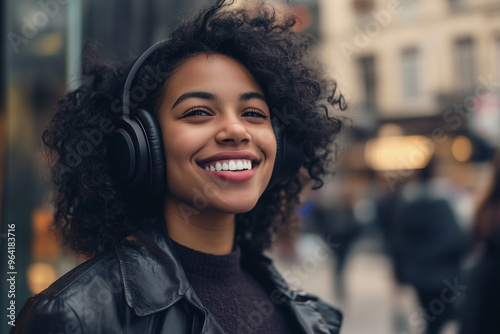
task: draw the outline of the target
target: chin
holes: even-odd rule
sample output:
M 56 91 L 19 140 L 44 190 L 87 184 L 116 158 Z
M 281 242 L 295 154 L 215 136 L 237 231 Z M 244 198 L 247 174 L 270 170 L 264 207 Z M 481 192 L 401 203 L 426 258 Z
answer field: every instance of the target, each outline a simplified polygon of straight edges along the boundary
M 258 201 L 258 199 L 254 200 L 248 199 L 246 199 L 242 201 L 237 198 L 234 199 L 236 200 L 232 200 L 221 204 L 217 206 L 217 209 L 228 213 L 237 214 L 245 213 L 251 211 L 256 205 Z

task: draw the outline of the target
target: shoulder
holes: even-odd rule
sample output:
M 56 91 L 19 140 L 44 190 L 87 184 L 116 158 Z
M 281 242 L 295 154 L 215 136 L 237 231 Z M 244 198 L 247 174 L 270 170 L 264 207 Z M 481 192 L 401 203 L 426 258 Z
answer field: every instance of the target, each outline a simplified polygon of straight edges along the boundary
M 68 332 L 75 333 L 82 333 L 82 325 L 78 316 L 72 308 L 60 298 L 56 296 L 51 296 L 39 294 L 33 296 L 27 300 L 20 312 L 10 333 L 64 333 Z
M 42 292 L 33 296 L 26 301 L 17 318 L 11 333 L 82 333 L 84 328 L 95 319 L 103 316 L 104 306 L 112 302 L 117 299 L 123 299 L 122 293 L 123 285 L 120 276 L 119 263 L 114 250 L 97 256 L 76 267 L 63 276 Z
M 119 262 L 115 250 L 110 250 L 91 259 L 79 265 L 64 275 L 39 294 L 39 295 L 50 296 L 71 300 L 78 300 L 79 297 L 84 298 L 88 301 L 88 296 L 84 296 L 83 294 L 90 291 L 94 294 L 103 293 L 105 290 L 111 293 L 118 291 L 122 285 Z

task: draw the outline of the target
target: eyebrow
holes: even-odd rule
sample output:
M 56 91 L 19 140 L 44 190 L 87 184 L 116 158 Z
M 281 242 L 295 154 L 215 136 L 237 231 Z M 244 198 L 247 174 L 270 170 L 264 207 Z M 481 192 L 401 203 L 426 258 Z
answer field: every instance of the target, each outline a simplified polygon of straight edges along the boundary
M 216 96 L 210 93 L 206 92 L 189 92 L 182 94 L 176 101 L 171 108 L 173 108 L 178 104 L 189 98 L 199 98 L 214 101 L 216 100 Z
M 198 98 L 213 101 L 217 100 L 217 96 L 211 93 L 205 92 L 198 91 L 200 92 L 188 92 L 181 95 L 176 101 L 173 105 L 172 108 L 173 108 L 180 103 L 190 98 Z M 265 98 L 262 94 L 255 92 L 245 92 L 247 93 L 242 93 L 239 97 L 240 102 L 241 101 L 247 101 L 255 98 L 260 99 L 265 102 L 267 103 Z
M 247 101 L 255 98 L 260 99 L 267 103 L 265 98 L 262 94 L 255 92 L 248 92 L 240 95 L 239 99 L 241 100 L 239 101 Z

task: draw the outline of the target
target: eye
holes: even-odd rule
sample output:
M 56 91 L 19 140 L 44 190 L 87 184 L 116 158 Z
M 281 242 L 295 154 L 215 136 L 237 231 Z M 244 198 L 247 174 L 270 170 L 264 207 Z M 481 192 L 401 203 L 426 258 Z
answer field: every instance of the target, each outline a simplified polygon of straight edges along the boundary
M 244 117 L 260 117 L 264 119 L 266 119 L 269 117 L 262 112 L 262 111 L 254 109 L 250 109 L 252 110 L 245 111 L 243 114 Z
M 191 108 L 184 113 L 181 118 L 196 116 L 211 116 L 211 112 L 208 110 L 204 108 L 198 107 L 195 107 Z

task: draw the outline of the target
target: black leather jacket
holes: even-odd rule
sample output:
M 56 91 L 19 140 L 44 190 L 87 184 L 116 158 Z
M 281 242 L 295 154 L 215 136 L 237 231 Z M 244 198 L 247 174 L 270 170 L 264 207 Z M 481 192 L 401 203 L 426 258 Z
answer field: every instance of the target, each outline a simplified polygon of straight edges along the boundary
M 166 232 L 163 224 L 156 224 L 147 230 L 137 233 L 118 245 L 114 250 L 103 253 L 78 266 L 62 277 L 41 293 L 31 297 L 22 308 L 10 333 L 52 333 L 57 334 L 104 333 L 108 334 L 117 333 L 204 333 L 209 334 L 224 333 L 210 312 L 204 307 L 187 280 L 180 264 L 172 252 Z M 297 329 L 299 333 L 339 333 L 342 316 L 340 312 L 312 295 L 290 288 L 273 266 L 271 260 L 263 255 L 246 252 L 242 249 L 242 264 L 246 270 L 254 274 L 270 292 L 271 301 L 289 308 L 295 317 L 294 321 L 300 325 Z M 258 328 L 253 332 L 258 333 Z

